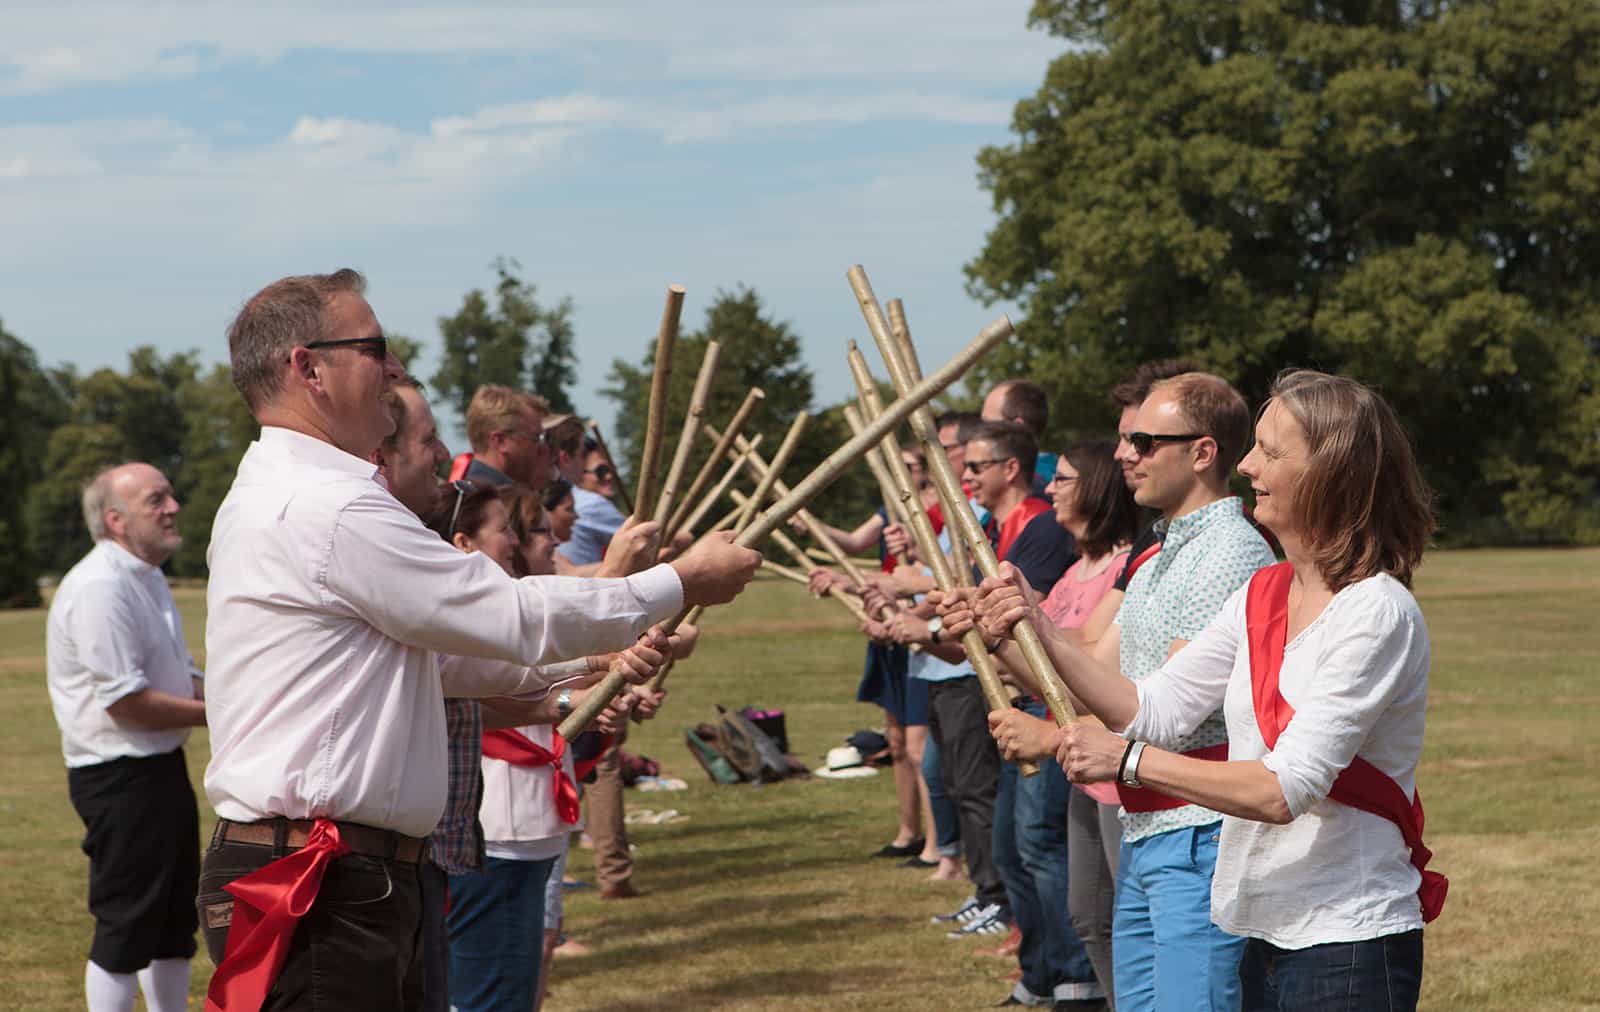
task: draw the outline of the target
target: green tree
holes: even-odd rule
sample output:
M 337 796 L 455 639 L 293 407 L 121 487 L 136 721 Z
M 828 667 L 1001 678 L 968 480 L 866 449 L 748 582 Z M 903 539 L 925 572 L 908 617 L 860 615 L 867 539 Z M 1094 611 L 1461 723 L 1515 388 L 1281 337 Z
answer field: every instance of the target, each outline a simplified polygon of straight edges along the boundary
M 53 374 L 41 367 L 32 349 L 0 326 L 0 471 L 9 477 L 0 491 L 0 607 L 34 606 L 39 603 L 37 580 L 41 570 L 27 531 L 25 490 L 43 471 L 50 430 L 64 419 L 68 410 L 65 386 L 71 374 Z
M 764 433 L 763 453 L 773 455 L 797 412 L 812 409 L 813 375 L 801 359 L 801 342 L 788 323 L 769 318 L 755 289 L 740 286 L 734 291 L 719 290 L 708 309 L 702 330 L 681 334 L 676 345 L 662 445 L 662 468 L 666 467 L 675 451 L 699 367 L 709 340 L 720 343 L 719 364 L 704 417 L 719 428 L 730 419 L 752 387 L 760 387 L 767 396 L 745 429 L 747 434 Z M 603 394 L 618 406 L 615 431 L 607 437 L 632 487 L 642 453 L 656 343 L 651 338 L 638 365 L 614 359 Z M 836 407 L 815 414 L 784 476 L 792 484 L 850 437 L 840 410 Z M 872 476 L 863 467 L 838 482 L 816 506 L 840 524 L 854 524 L 867 509 L 864 491 Z M 686 482 L 691 480 L 711 450 L 709 441 L 699 437 L 690 458 Z
M 1019 338 L 984 364 L 984 376 L 1031 375 L 1052 390 L 1057 433 L 1108 427 L 1105 391 L 1118 375 L 1147 358 L 1188 354 L 1233 380 L 1258 404 L 1278 369 L 1295 364 L 1342 372 L 1380 387 L 1412 429 L 1450 535 L 1560 540 L 1600 537 L 1600 394 L 1600 65 L 1589 56 L 1600 43 L 1600 8 L 1586 0 L 1528 0 L 1518 4 L 1365 2 L 1280 4 L 1256 0 L 1195 0 L 1164 4 L 1037 0 L 1030 21 L 1073 44 L 1049 66 L 1041 90 L 1015 107 L 1013 144 L 982 151 L 978 164 L 1000 218 L 967 273 L 974 295 L 1020 303 Z
M 493 302 L 480 288 L 468 292 L 455 315 L 438 319 L 443 345 L 441 364 L 431 380 L 434 390 L 442 400 L 452 403 L 463 420 L 472 396 L 480 384 L 493 383 L 529 388 L 547 398 L 558 410 L 572 411 L 567 387 L 575 380 L 575 342 L 571 319 L 573 304 L 565 298 L 553 307 L 545 307 L 537 301 L 535 287 L 519 278 L 520 265 L 512 258 L 500 257 L 493 266 L 498 278 Z
M 219 364 L 204 372 L 197 372 L 180 385 L 177 394 L 183 420 L 182 461 L 176 474 L 170 476 L 181 504 L 178 525 L 185 541 L 169 565 L 175 576 L 200 577 L 207 574 L 206 554 L 215 514 L 234 479 L 242 455 L 261 430 L 233 385 L 228 366 Z

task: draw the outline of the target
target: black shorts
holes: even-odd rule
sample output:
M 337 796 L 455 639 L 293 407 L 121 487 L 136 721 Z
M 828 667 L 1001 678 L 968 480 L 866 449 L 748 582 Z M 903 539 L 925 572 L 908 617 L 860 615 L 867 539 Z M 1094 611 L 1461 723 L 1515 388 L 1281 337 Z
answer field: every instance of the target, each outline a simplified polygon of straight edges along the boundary
M 87 831 L 81 847 L 90 860 L 88 907 L 96 922 L 89 959 L 111 973 L 133 973 L 157 959 L 192 958 L 196 952 L 197 915 L 194 905 L 200 866 L 198 810 L 181 749 L 159 756 L 121 759 L 67 770 L 70 798 Z

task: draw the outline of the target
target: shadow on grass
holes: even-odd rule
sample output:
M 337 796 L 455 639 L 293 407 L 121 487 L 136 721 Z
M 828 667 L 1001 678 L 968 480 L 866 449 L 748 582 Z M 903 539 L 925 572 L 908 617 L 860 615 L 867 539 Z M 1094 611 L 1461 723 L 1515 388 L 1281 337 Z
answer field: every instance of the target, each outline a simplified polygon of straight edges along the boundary
M 770 1002 L 778 999 L 848 994 L 876 990 L 903 968 L 887 957 L 882 965 L 831 966 L 817 969 L 788 968 L 719 976 L 713 983 L 666 988 L 641 998 L 602 998 L 596 1003 L 581 1002 L 571 1006 L 578 1009 L 599 1008 L 621 1012 L 715 1008 L 737 1003 Z M 581 988 L 581 978 L 558 972 L 551 987 L 565 999 L 575 995 Z M 602 981 L 596 990 L 605 993 Z
M 719 925 L 740 917 L 749 916 L 753 909 L 752 904 L 716 897 L 688 903 L 677 901 L 654 909 L 641 905 L 644 901 L 628 901 L 628 908 L 594 927 L 592 932 L 585 926 L 585 934 L 592 933 L 597 941 L 622 940 L 642 934 L 661 931 L 686 931 L 700 925 Z M 762 917 L 771 917 L 837 900 L 841 894 L 841 890 L 815 891 L 763 895 L 758 901 Z

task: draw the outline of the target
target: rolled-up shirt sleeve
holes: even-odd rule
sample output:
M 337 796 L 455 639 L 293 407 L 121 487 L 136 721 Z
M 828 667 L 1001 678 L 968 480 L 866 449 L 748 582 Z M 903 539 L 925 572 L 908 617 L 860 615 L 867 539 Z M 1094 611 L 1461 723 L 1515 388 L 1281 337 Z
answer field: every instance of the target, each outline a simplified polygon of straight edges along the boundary
M 649 625 L 665 620 L 682 609 L 682 584 L 672 568 L 664 564 L 623 579 L 593 579 L 551 576 L 513 580 L 483 553 L 465 554 L 445 543 L 384 492 L 377 490 L 352 500 L 340 513 L 320 581 L 329 608 L 347 608 L 397 642 L 442 653 L 497 659 L 527 667 L 627 648 Z M 517 691 L 509 684 L 493 691 Z
M 1190 734 L 1222 705 L 1238 651 L 1243 645 L 1243 591 L 1242 587 L 1221 609 L 1208 625 L 1155 673 L 1136 684 L 1140 706 L 1132 721 L 1120 732 L 1125 738 L 1147 741 L 1159 747 L 1171 747 L 1170 743 Z
M 1383 714 L 1401 692 L 1410 688 L 1419 671 L 1426 671 L 1427 637 L 1416 616 L 1403 612 L 1392 600 L 1375 595 L 1353 597 L 1338 614 L 1325 616 L 1325 620 L 1338 621 L 1339 637 L 1329 639 L 1316 664 L 1315 695 L 1297 704 L 1296 711 L 1263 761 L 1277 776 L 1291 815 L 1299 817 L 1327 796 L 1340 772 L 1349 766 Z
M 79 663 L 92 679 L 92 694 L 97 705 L 107 708 L 126 697 L 149 688 L 150 682 L 140 658 L 132 647 L 142 641 L 143 632 L 137 627 L 138 617 L 120 587 L 109 581 L 96 581 L 81 587 L 73 612 L 73 638 Z
M 523 701 L 534 702 L 547 696 L 554 688 L 585 677 L 591 674 L 587 657 L 530 667 L 489 659 L 455 656 L 441 659 L 440 672 L 444 695 L 448 698 L 482 698 L 492 696 L 514 696 Z

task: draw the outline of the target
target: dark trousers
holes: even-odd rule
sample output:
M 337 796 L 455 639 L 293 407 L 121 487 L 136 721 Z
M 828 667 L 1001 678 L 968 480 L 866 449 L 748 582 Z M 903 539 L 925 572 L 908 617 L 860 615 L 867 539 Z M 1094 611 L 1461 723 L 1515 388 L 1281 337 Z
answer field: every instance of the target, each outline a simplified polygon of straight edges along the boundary
M 1001 759 L 986 725 L 988 708 L 975 675 L 930 683 L 930 732 L 939 747 L 946 788 L 956 804 L 968 870 L 980 904 L 1007 907 L 1007 894 L 994 864 L 992 851 L 995 802 Z
M 421 927 L 422 905 L 419 865 L 396 860 L 351 854 L 329 862 L 315 902 L 296 926 L 286 959 L 262 1010 L 309 1010 L 313 1012 L 389 1012 L 420 1009 L 422 993 Z M 285 848 L 226 842 L 214 837 L 202 864 L 198 905 L 207 947 L 215 964 L 224 957 L 232 898 L 222 887 L 290 852 Z
M 88 907 L 96 922 L 89 959 L 111 973 L 135 973 L 156 959 L 191 958 L 195 955 L 196 918 L 193 901 L 200 865 L 199 816 L 181 748 L 163 755 L 124 758 L 68 770 L 69 795 L 86 831 L 81 846 L 90 861 Z
M 419 955 L 422 965 L 422 1012 L 448 1012 L 450 1007 L 448 974 L 449 952 L 449 939 L 446 924 L 446 909 L 449 899 L 448 874 L 430 859 L 421 863 L 420 876 L 422 908 L 422 947 Z
M 1314 1009 L 1320 1012 L 1413 1012 L 1418 1004 L 1423 965 L 1423 931 L 1416 930 L 1359 942 L 1320 944 L 1297 950 L 1282 949 L 1258 939 L 1247 939 L 1240 968 L 1244 1012 L 1286 1012 L 1290 1010 Z

